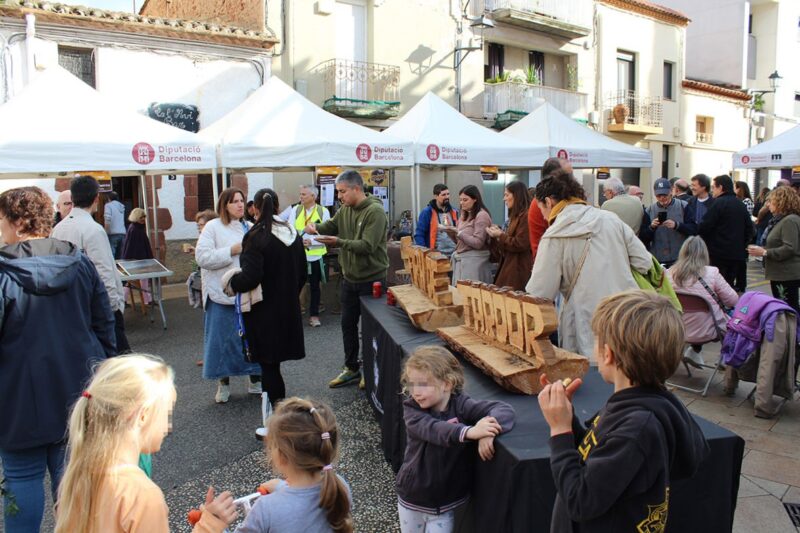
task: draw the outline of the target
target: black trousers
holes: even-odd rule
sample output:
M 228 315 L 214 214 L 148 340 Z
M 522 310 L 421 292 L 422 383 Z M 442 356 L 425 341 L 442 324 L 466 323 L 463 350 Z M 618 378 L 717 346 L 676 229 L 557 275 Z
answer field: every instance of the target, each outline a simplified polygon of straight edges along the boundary
M 746 291 L 747 281 L 747 262 L 745 259 L 741 260 L 725 260 L 712 258 L 711 265 L 717 267 L 722 275 L 731 287 L 738 292 L 742 293 Z
M 354 372 L 360 368 L 359 359 L 359 332 L 358 328 L 361 312 L 359 297 L 371 295 L 374 281 L 380 281 L 385 287 L 385 279 L 381 279 L 359 283 L 352 283 L 343 279 L 340 288 L 341 314 L 341 325 L 345 355 L 345 366 Z
M 310 298 L 309 315 L 310 317 L 319 316 L 319 308 L 321 295 L 320 284 L 322 276 L 322 266 L 324 259 L 311 262 L 308 262 L 310 273 L 309 278 Z
M 130 353 L 131 349 L 125 333 L 125 328 L 123 312 L 118 310 L 114 312 L 115 324 L 114 326 L 116 342 L 117 354 L 123 354 Z
M 788 281 L 770 281 L 773 297 L 783 300 L 791 307 L 800 314 L 800 304 L 799 300 L 800 290 L 800 280 L 792 280 Z
M 284 399 L 286 395 L 285 383 L 282 377 L 280 369 L 280 363 L 260 363 L 261 369 L 261 377 L 262 391 L 267 393 L 271 404 L 275 407 L 277 403 Z

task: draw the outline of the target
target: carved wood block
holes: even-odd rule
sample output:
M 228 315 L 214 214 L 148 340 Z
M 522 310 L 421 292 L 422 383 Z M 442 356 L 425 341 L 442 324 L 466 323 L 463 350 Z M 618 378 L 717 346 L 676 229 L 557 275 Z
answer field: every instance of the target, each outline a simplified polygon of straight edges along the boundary
M 508 343 L 512 346 L 523 352 L 525 351 L 525 337 L 521 297 L 525 294 L 518 291 L 512 291 L 507 294 L 505 305 L 506 311 L 506 318 L 508 337 Z
M 492 339 L 496 337 L 495 328 L 493 293 L 496 287 L 493 285 L 486 285 L 481 288 L 481 296 L 484 319 L 484 328 L 483 332 L 488 338 Z
M 540 298 L 536 298 L 526 294 L 521 298 L 522 302 L 525 325 L 526 337 L 533 339 L 548 336 L 557 330 L 558 321 L 555 308 L 552 301 Z
M 453 294 L 449 291 L 440 292 L 434 293 L 432 300 L 435 305 L 440 306 L 448 306 L 453 305 Z
M 465 326 L 473 330 L 473 308 L 472 304 L 473 294 L 471 282 L 464 280 L 459 280 L 455 286 L 461 295 L 464 309 L 464 314 Z
M 485 284 L 478 282 L 472 282 L 471 286 L 472 290 L 473 328 L 476 332 L 483 332 L 485 328 L 485 323 L 483 306 L 482 301 L 482 292 L 481 287 Z
M 493 307 L 496 338 L 497 342 L 504 344 L 508 342 L 508 329 L 506 313 L 506 304 L 508 289 L 503 288 L 493 293 Z
M 526 344 L 526 351 L 537 359 L 540 363 L 547 365 L 553 364 L 556 359 L 555 348 L 547 337 L 540 339 L 535 339 Z

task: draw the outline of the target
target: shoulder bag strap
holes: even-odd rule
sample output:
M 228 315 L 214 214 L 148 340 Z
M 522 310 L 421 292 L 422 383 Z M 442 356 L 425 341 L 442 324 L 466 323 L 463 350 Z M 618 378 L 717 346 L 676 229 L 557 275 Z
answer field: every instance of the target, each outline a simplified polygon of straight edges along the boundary
M 591 238 L 591 237 L 587 238 L 573 278 L 571 282 L 567 292 L 564 297 L 564 305 L 566 305 L 570 298 L 579 277 L 587 256 L 588 254 Z
M 713 291 L 702 277 L 698 277 L 698 280 L 712 298 L 717 304 L 723 312 L 723 313 L 727 313 L 730 309 L 729 307 L 725 306 L 716 293 Z

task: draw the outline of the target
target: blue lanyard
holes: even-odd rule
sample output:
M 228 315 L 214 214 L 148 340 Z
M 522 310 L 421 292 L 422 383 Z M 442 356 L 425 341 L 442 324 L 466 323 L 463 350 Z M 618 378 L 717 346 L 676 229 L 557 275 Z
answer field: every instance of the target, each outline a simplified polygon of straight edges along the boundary
M 237 317 L 237 331 L 239 336 L 242 340 L 244 350 L 244 354 L 249 362 L 251 356 L 250 354 L 249 345 L 245 333 L 245 327 L 243 319 L 243 314 L 241 310 L 241 293 L 237 293 L 234 300 L 236 317 Z M 241 220 L 245 235 L 248 232 L 249 228 L 245 221 Z

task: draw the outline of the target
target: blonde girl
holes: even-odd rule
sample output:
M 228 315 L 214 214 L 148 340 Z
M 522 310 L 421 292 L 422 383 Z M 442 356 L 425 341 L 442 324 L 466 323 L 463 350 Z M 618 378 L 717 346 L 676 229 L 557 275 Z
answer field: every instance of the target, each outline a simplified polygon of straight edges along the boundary
M 267 424 L 266 451 L 271 467 L 282 475 L 286 480 L 273 479 L 266 484 L 271 493 L 258 499 L 242 525 L 237 528 L 236 533 L 295 533 L 301 531 L 309 533 L 352 533 L 353 527 L 350 509 L 350 491 L 345 481 L 335 473 L 333 466 L 338 454 L 338 431 L 334 414 L 331 408 L 324 403 L 293 397 L 280 402 Z
M 159 450 L 164 438 L 171 428 L 170 416 L 176 399 L 173 372 L 161 359 L 144 355 L 131 355 L 108 359 L 99 365 L 91 381 L 74 406 L 69 421 L 66 470 L 58 492 L 55 533 L 165 533 L 169 531 L 167 506 L 162 492 L 137 465 L 140 453 L 154 453 Z M 226 492 L 215 498 L 210 487 L 202 519 L 194 528 L 195 532 L 221 532 L 237 516 L 231 495 Z
M 484 460 L 492 460 L 494 453 L 494 437 L 513 428 L 514 412 L 511 406 L 502 402 L 474 400 L 462 392 L 464 381 L 463 371 L 457 359 L 445 348 L 438 346 L 422 346 L 414 351 L 405 364 L 402 379 L 404 390 L 409 396 L 403 403 L 407 435 L 407 442 L 404 460 L 396 479 L 400 525 L 402 533 L 448 533 L 454 529 L 455 511 L 468 500 L 472 483 L 472 467 L 475 460 L 474 449 L 466 441 L 478 441 L 478 455 Z

